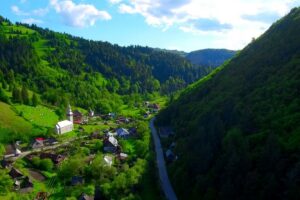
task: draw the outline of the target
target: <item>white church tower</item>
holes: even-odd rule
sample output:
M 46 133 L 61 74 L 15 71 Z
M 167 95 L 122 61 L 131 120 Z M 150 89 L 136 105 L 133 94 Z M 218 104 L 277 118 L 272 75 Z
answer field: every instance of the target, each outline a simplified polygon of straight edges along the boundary
M 70 120 L 73 124 L 73 112 L 72 112 L 70 104 L 69 104 L 67 110 L 67 114 L 66 112 L 69 122 Z

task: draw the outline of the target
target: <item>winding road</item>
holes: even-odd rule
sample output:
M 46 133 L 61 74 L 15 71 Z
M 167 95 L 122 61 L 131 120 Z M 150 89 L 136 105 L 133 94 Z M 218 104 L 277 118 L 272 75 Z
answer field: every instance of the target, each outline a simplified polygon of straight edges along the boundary
M 154 125 L 155 117 L 150 120 L 150 128 L 152 133 L 153 139 L 155 145 L 156 157 L 157 166 L 159 171 L 160 182 L 163 190 L 167 199 L 170 200 L 177 200 L 176 194 L 175 193 L 170 182 L 166 168 L 165 164 L 164 155 L 163 151 L 158 134 Z

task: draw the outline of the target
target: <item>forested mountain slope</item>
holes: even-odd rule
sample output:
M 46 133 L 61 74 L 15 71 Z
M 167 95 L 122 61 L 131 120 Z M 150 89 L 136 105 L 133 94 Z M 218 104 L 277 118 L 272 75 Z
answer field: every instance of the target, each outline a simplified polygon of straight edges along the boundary
M 179 199 L 299 199 L 300 193 L 300 44 L 300 8 L 295 8 L 287 16 L 273 24 L 267 32 L 255 41 L 251 43 L 217 73 L 191 86 L 176 100 L 170 104 L 168 108 L 161 112 L 157 120 L 160 125 L 170 124 L 174 127 L 176 134 L 170 142 L 176 141 L 176 146 L 174 152 L 178 155 L 178 159 L 169 166 L 169 172 Z
M 42 95 L 42 98 L 52 104 L 58 105 L 66 101 L 70 100 L 75 104 L 82 107 L 104 107 L 97 104 L 100 99 L 113 99 L 115 103 L 118 95 L 145 94 L 157 92 L 164 94 L 169 94 L 183 88 L 188 84 L 207 74 L 206 69 L 194 66 L 183 57 L 155 49 L 137 46 L 123 47 L 105 42 L 99 42 L 87 40 L 66 34 L 58 33 L 32 25 L 20 24 L 21 23 L 13 24 L 8 20 L 0 17 L 0 80 L 7 82 L 3 85 L 25 85 L 33 91 Z M 119 106 L 109 105 L 113 108 Z
M 204 50 L 199 50 L 191 52 L 186 55 L 186 57 L 191 63 L 202 66 L 215 68 L 221 65 L 227 60 L 231 59 L 236 53 L 236 51 L 229 50 L 225 49 L 202 49 Z

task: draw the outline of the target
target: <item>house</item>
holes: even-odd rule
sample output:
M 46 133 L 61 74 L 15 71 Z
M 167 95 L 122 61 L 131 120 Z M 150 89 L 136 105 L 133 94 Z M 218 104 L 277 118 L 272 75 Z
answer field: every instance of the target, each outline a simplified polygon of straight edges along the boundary
M 174 149 L 176 145 L 176 143 L 174 142 L 172 142 L 169 148 L 172 149 Z
M 20 151 L 17 147 L 15 150 L 15 155 L 16 157 L 20 155 L 21 155 L 22 151 L 21 153 L 21 149 Z
M 95 154 L 91 154 L 93 155 L 90 155 L 83 161 L 88 164 L 92 164 L 93 161 L 95 157 Z
M 60 154 L 46 153 L 41 153 L 40 156 L 41 159 L 47 159 L 45 158 L 51 159 L 54 164 L 60 164 L 65 158 L 66 157 Z
M 71 179 L 71 184 L 72 186 L 84 184 L 84 178 L 79 176 L 73 176 Z
M 120 128 L 116 130 L 117 136 L 121 138 L 128 138 L 130 135 L 129 131 L 126 129 L 124 128 Z
M 160 108 L 160 106 L 158 104 L 154 103 L 155 104 L 151 104 L 147 107 L 150 108 L 152 112 L 158 112 Z
M 4 159 L 2 160 L 1 161 L 1 166 L 4 168 L 10 168 L 12 166 L 12 162 L 10 161 L 8 161 Z
M 173 130 L 169 127 L 160 127 L 159 129 L 159 133 L 160 137 L 165 138 L 169 137 L 173 135 L 174 135 L 174 134 Z
M 122 161 L 127 159 L 128 157 L 128 155 L 124 153 L 119 153 L 117 157 L 120 161 L 121 159 Z
M 24 177 L 24 176 L 20 171 L 13 167 L 12 167 L 9 173 L 10 176 L 14 179 L 16 179 Z
M 26 176 L 21 183 L 21 189 L 30 188 L 34 187 L 33 186 L 33 184 L 29 177 Z
M 81 124 L 83 120 L 83 115 L 80 111 L 76 110 L 73 111 L 73 116 L 74 124 Z
M 90 108 L 89 115 L 90 117 L 94 117 L 95 114 L 93 110 L 91 109 Z
M 76 199 L 81 200 L 94 200 L 94 196 L 90 196 L 84 193 L 83 193 Z
M 165 154 L 167 161 L 172 162 L 177 159 L 177 155 L 176 157 L 175 154 L 171 151 L 173 150 L 168 149 Z
M 145 101 L 144 104 L 147 108 L 150 104 L 150 102 L 149 101 Z
M 117 139 L 112 136 L 108 137 L 107 136 L 104 140 L 104 151 L 109 152 L 116 152 L 118 147 L 118 143 Z
M 130 121 L 130 119 L 122 116 L 118 117 L 119 118 L 115 121 L 119 124 L 124 123 L 129 123 Z
M 117 133 L 114 133 L 109 131 L 105 133 L 105 136 L 108 137 L 113 137 L 117 135 Z
M 49 146 L 50 145 L 51 146 L 59 143 L 58 142 L 55 138 L 49 138 L 45 140 L 44 143 L 44 144 Z
M 20 190 L 21 193 L 30 192 L 33 188 L 33 184 L 31 180 L 30 181 L 29 177 L 25 176 L 27 177 L 20 179 L 15 179 L 14 184 L 14 189 L 16 190 Z
M 110 167 L 111 165 L 112 167 L 113 161 L 113 157 L 111 156 L 106 155 L 105 157 L 104 155 L 104 160 L 106 165 Z
M 11 145 L 6 145 L 5 148 L 5 153 L 4 158 L 12 157 L 15 156 L 15 150 L 14 146 L 10 144 Z
M 116 114 L 114 113 L 108 113 L 108 115 L 111 119 L 116 117 Z
M 44 143 L 45 139 L 40 137 L 39 138 L 35 138 L 34 142 L 32 144 L 32 148 L 35 149 L 44 147 Z
M 146 111 L 144 114 L 144 118 L 148 118 L 150 116 L 151 112 L 150 111 Z
M 19 180 L 15 180 L 14 182 L 14 186 L 13 184 L 15 190 L 19 190 L 21 186 L 21 181 Z
M 22 142 L 20 141 L 16 141 L 15 144 L 15 148 L 22 148 L 20 146 Z
M 129 128 L 129 133 L 132 135 L 136 135 L 137 133 L 137 128 L 136 127 L 133 127 Z
M 65 134 L 63 133 L 71 132 L 73 129 L 73 122 L 72 122 L 68 120 L 63 120 L 65 121 L 61 121 L 57 123 L 55 129 L 57 134 Z

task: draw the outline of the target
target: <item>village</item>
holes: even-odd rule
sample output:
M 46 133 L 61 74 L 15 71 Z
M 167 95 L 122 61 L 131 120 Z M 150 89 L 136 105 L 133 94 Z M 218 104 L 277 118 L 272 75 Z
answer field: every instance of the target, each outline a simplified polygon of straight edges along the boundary
M 35 199 L 47 199 L 48 196 L 56 192 L 55 183 L 61 187 L 64 183 L 69 188 L 76 188 L 75 195 L 80 199 L 96 199 L 95 196 L 99 195 L 99 189 L 94 188 L 94 196 L 84 193 L 91 184 L 100 175 L 93 172 L 97 167 L 101 166 L 100 176 L 107 171 L 115 176 L 120 173 L 131 167 L 134 168 L 135 164 L 145 157 L 149 148 L 146 144 L 150 139 L 150 133 L 146 134 L 148 130 L 148 121 L 151 116 L 159 111 L 160 106 L 154 103 L 152 104 L 146 101 L 144 105 L 146 112 L 138 119 L 122 116 L 115 113 L 99 114 L 90 109 L 88 113 L 83 113 L 76 109 L 73 111 L 69 104 L 66 110 L 66 119 L 58 122 L 53 129 L 53 134 L 48 137 L 36 137 L 31 142 L 17 141 L 13 144 L 7 145 L 5 154 L 1 162 L 1 166 L 7 169 L 9 175 L 13 181 L 13 189 L 21 193 L 27 193 L 36 190 L 36 194 Z M 63 172 L 62 168 L 66 167 L 78 158 L 80 157 L 81 162 L 76 170 L 72 173 Z M 175 159 L 169 149 L 166 153 L 166 158 Z M 102 181 L 112 180 L 112 177 L 105 177 Z M 39 185 L 43 183 L 41 189 L 36 189 L 35 185 Z M 51 190 L 46 189 L 51 187 Z

